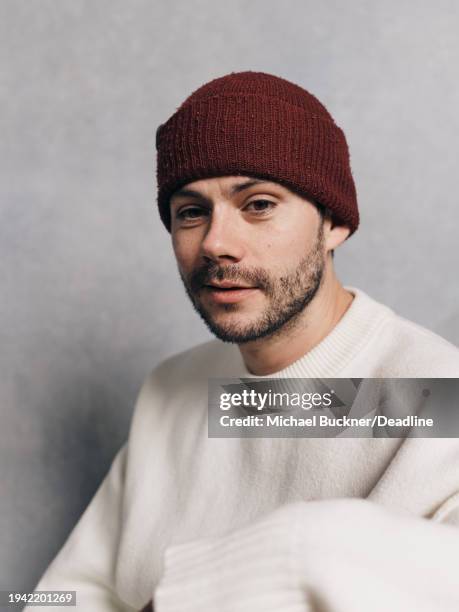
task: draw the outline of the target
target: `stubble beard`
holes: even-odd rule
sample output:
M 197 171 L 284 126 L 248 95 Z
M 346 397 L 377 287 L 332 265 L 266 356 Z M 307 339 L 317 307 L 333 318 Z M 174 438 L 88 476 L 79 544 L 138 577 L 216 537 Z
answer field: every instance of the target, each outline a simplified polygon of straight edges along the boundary
M 323 278 L 325 266 L 323 225 L 322 219 L 315 243 L 309 252 L 292 271 L 273 279 L 261 268 L 253 268 L 249 270 L 243 270 L 237 265 L 220 266 L 211 262 L 195 271 L 188 280 L 180 273 L 183 284 L 195 310 L 201 317 L 212 334 L 224 342 L 242 344 L 262 338 L 286 333 L 294 328 L 302 314 L 318 292 Z M 247 323 L 237 322 L 218 323 L 200 301 L 198 295 L 203 285 L 212 281 L 222 281 L 225 280 L 247 283 L 260 288 L 268 298 L 268 303 L 264 310 L 256 320 Z M 219 305 L 220 309 L 226 312 L 237 312 L 240 307 L 238 303 Z

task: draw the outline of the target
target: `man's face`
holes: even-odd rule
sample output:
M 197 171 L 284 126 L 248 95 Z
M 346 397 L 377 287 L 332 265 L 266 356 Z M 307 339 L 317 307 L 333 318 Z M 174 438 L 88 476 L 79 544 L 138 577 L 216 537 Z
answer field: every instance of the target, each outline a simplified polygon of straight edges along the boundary
M 227 176 L 194 181 L 177 190 L 171 197 L 171 231 L 174 250 L 181 278 L 192 303 L 213 334 L 222 340 L 239 344 L 277 333 L 293 326 L 317 292 L 324 272 L 325 256 L 323 220 L 316 207 L 310 202 L 277 183 L 245 176 Z

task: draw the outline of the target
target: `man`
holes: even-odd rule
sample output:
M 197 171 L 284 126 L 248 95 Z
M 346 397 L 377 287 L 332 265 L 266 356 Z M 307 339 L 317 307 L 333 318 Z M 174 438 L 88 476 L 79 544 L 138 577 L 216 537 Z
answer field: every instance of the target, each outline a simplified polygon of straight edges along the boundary
M 440 337 L 402 318 L 360 290 L 341 285 L 333 267 L 333 252 L 358 229 L 359 217 L 345 136 L 321 103 L 307 91 L 283 79 L 263 73 L 241 72 L 215 79 L 196 90 L 157 132 L 159 212 L 171 236 L 180 275 L 193 305 L 217 339 L 165 360 L 148 375 L 139 394 L 127 443 L 121 448 L 97 494 L 36 588 L 77 590 L 77 605 L 84 611 L 137 610 L 153 598 L 156 612 L 238 610 L 422 611 L 459 610 L 459 587 L 456 573 L 459 560 L 459 446 L 455 439 L 331 438 L 209 438 L 207 431 L 207 395 L 209 378 L 342 378 L 459 377 L 459 351 Z

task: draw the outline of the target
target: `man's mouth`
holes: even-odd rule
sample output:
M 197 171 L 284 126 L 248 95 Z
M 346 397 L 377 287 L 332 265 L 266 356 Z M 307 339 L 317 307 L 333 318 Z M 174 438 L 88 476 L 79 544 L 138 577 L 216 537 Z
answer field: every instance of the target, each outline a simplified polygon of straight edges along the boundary
M 213 302 L 220 303 L 236 303 L 254 294 L 258 289 L 258 287 L 239 284 L 229 281 L 221 281 L 223 282 L 218 282 L 206 284 L 204 286 L 205 293 L 210 297 Z
M 256 288 L 255 287 L 242 284 L 237 284 L 233 282 L 229 281 L 223 281 L 221 282 L 215 282 L 206 284 L 205 286 L 217 290 L 227 290 L 248 289 Z

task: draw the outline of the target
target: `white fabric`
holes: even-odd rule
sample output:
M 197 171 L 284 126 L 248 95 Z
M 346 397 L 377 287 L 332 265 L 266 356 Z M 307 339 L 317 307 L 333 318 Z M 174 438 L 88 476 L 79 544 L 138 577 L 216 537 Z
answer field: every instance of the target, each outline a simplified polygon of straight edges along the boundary
M 459 610 L 459 460 L 458 439 L 253 439 L 209 439 L 207 433 L 207 378 L 249 376 L 237 347 L 214 340 L 165 360 L 146 377 L 137 400 L 127 443 L 121 448 L 99 490 L 36 588 L 41 590 L 62 589 L 77 590 L 77 609 L 86 612 L 130 611 L 140 609 L 155 595 L 155 612 L 262 611 L 366 612 L 383 610 L 432 612 Z M 286 377 L 360 378 L 373 377 L 459 377 L 459 351 L 442 338 L 402 318 L 358 289 L 349 288 L 356 296 L 347 312 L 325 340 L 292 365 L 265 378 Z

